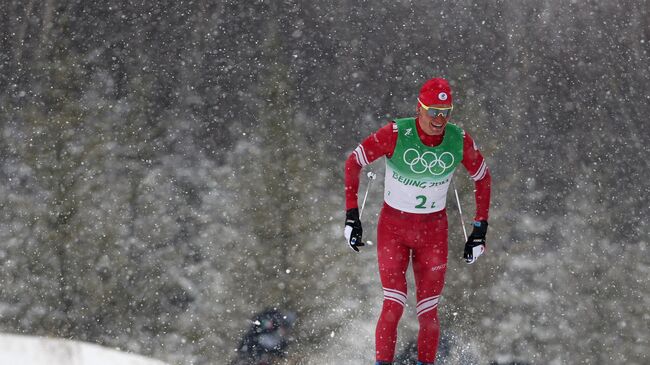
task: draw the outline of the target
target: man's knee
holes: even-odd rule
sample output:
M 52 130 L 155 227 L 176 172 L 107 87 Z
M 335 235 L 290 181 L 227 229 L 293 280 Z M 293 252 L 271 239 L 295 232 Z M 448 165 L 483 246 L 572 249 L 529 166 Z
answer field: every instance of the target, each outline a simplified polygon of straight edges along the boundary
M 399 321 L 402 315 L 407 298 L 406 293 L 398 290 L 388 288 L 384 288 L 384 298 L 383 302 L 382 315 L 386 320 L 393 321 Z
M 417 303 L 416 308 L 418 319 L 420 323 L 420 327 L 434 327 L 438 325 L 437 312 L 438 303 L 440 299 L 440 295 L 435 295 L 421 300 Z

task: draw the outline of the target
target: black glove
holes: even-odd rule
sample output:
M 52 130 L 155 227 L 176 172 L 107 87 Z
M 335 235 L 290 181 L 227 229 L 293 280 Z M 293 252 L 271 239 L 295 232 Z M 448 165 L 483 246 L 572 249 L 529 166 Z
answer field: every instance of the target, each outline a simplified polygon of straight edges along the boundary
M 346 213 L 346 217 L 344 233 L 347 242 L 351 248 L 357 252 L 359 252 L 358 247 L 366 245 L 362 241 L 362 227 L 361 222 L 359 218 L 359 213 L 358 208 L 351 208 Z
M 465 245 L 464 253 L 463 257 L 468 264 L 472 264 L 477 260 L 479 256 L 485 252 L 486 240 L 486 235 L 488 226 L 488 222 L 485 220 L 474 222 L 473 226 L 473 230 L 468 239 Z

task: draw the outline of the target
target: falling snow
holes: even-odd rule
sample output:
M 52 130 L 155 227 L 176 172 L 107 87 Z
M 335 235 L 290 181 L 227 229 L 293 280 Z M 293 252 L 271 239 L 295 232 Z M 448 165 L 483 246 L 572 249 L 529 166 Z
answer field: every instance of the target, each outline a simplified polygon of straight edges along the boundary
M 450 252 L 444 294 L 439 308 L 442 330 L 438 364 L 650 364 L 650 289 L 648 152 L 650 103 L 650 14 L 646 1 L 386 1 L 107 1 L 29 2 L 6 0 L 0 8 L 0 310 L 0 332 L 78 340 L 147 356 L 172 364 L 371 364 L 374 360 L 374 328 L 382 302 L 374 245 L 355 255 L 344 242 L 344 160 L 361 140 L 394 118 L 413 116 L 418 88 L 429 77 L 442 76 L 451 81 L 455 103 L 453 121 L 473 135 L 487 159 L 493 181 L 487 253 L 473 266 L 460 261 L 464 241 L 456 207 L 450 206 Z M 409 276 L 410 296 L 400 328 L 397 360 L 410 365 L 417 328 L 412 280 Z M 363 220 L 365 237 L 374 242 L 377 216 L 382 204 L 383 162 L 367 166 L 379 176 L 369 195 Z M 472 180 L 461 170 L 455 176 L 467 222 L 474 206 Z

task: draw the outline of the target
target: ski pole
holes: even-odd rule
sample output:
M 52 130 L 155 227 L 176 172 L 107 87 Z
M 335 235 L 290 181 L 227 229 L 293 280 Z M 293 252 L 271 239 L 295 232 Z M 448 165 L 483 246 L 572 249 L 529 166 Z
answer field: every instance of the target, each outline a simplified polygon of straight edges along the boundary
M 459 213 L 465 239 L 466 242 L 468 239 L 463 217 L 462 210 L 460 202 L 458 193 L 455 187 L 453 180 L 452 179 L 451 185 L 452 183 L 452 187 L 454 190 L 455 195 L 459 211 Z
M 370 188 L 372 181 L 376 178 L 376 174 L 372 172 L 368 172 L 367 176 L 369 179 L 368 184 L 360 210 L 359 215 L 359 219 L 361 218 L 366 201 Z M 372 241 L 365 242 L 369 245 L 373 245 Z M 353 245 L 356 241 L 357 240 L 353 237 L 352 241 Z
M 361 207 L 359 215 L 359 218 L 361 218 L 366 201 L 370 188 L 372 181 L 376 178 L 376 174 L 370 171 L 371 172 L 368 172 L 367 176 L 369 179 L 368 184 Z

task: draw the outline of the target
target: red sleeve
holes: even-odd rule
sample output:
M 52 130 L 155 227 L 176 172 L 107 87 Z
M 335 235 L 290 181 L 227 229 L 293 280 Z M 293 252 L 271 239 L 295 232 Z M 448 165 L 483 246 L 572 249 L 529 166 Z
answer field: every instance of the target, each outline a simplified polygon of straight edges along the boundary
M 462 163 L 471 176 L 475 183 L 475 191 L 476 211 L 474 221 L 488 220 L 488 216 L 491 190 L 491 176 L 485 161 L 474 141 L 466 131 L 464 135 L 463 158 Z
M 395 147 L 398 133 L 395 123 L 391 122 L 381 128 L 376 132 L 365 139 L 348 157 L 345 163 L 345 184 L 346 210 L 358 207 L 358 199 L 359 175 L 362 167 L 371 163 L 382 156 L 391 156 Z

